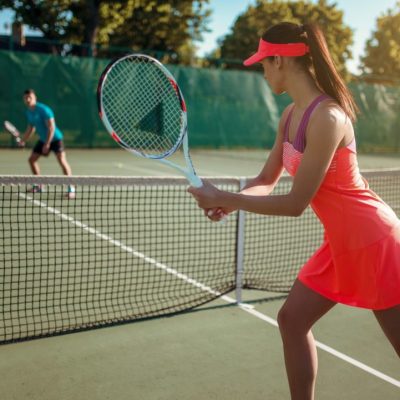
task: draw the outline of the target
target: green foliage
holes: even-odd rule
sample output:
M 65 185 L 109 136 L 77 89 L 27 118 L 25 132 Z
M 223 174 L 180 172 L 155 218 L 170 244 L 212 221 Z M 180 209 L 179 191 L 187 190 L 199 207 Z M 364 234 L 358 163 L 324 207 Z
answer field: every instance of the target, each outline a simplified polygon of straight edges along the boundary
M 372 37 L 367 41 L 365 49 L 366 54 L 362 59 L 362 69 L 365 74 L 372 75 L 372 78 L 381 81 L 394 82 L 398 82 L 400 78 L 400 0 L 393 10 L 390 9 L 376 20 L 376 30 L 372 33 Z
M 61 38 L 68 26 L 69 7 L 73 0 L 36 1 L 32 0 L 0 0 L 0 9 L 9 8 L 16 12 L 16 21 L 26 24 L 41 31 L 46 39 L 51 39 L 53 40 Z
M 44 0 L 40 1 L 26 0 L 0 0 L 0 8 L 10 8 L 14 10 L 18 21 L 40 30 L 46 39 L 56 40 L 76 44 L 88 43 L 95 52 L 96 45 L 109 46 L 119 46 L 139 50 L 157 50 L 161 52 L 174 52 L 183 61 L 189 61 L 194 53 L 193 40 L 200 40 L 203 32 L 207 31 L 207 24 L 210 11 L 207 7 L 209 0 L 125 0 L 121 1 L 107 0 Z
M 141 5 L 136 5 L 134 10 L 131 14 L 125 21 L 124 25 L 117 28 L 111 38 L 111 44 L 121 46 L 132 46 L 137 49 L 150 49 L 168 51 L 173 51 L 178 53 L 182 61 L 189 63 L 195 52 L 193 41 L 201 39 L 201 33 L 205 31 L 210 11 L 203 7 L 209 1 L 177 0 L 171 0 L 167 1 L 163 0 L 147 0 Z
M 245 59 L 256 50 L 259 39 L 267 28 L 277 23 L 285 21 L 297 23 L 318 23 L 324 33 L 332 56 L 339 71 L 347 75 L 345 64 L 346 60 L 352 57 L 350 49 L 352 43 L 352 32 L 350 28 L 343 23 L 343 12 L 337 8 L 336 3 L 330 4 L 328 0 L 319 0 L 316 4 L 306 0 L 299 1 L 257 0 L 255 6 L 249 6 L 247 10 L 236 19 L 231 32 L 222 39 L 221 44 L 221 58 L 228 59 Z

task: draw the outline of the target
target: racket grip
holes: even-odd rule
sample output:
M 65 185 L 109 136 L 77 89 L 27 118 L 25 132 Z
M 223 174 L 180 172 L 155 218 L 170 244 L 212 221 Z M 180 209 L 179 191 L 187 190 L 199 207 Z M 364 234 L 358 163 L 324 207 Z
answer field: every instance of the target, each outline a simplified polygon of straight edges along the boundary
M 194 174 L 192 174 L 187 177 L 192 187 L 199 188 L 203 186 L 203 183 L 201 179 L 196 175 Z
M 199 188 L 203 186 L 202 180 L 196 175 L 195 174 L 191 174 L 188 176 L 187 177 L 190 183 L 193 187 Z M 221 225 L 225 224 L 226 222 L 227 215 L 224 215 L 223 218 L 218 221 L 214 221 L 217 223 Z M 207 214 L 209 216 L 213 215 L 212 214 L 212 210 L 209 210 Z

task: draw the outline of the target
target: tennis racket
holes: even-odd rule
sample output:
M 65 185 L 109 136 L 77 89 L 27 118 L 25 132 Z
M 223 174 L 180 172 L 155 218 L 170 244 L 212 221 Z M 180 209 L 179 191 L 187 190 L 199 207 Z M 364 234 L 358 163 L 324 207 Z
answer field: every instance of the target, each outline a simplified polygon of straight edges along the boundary
M 185 176 L 193 187 L 202 187 L 202 181 L 196 174 L 189 152 L 186 104 L 181 91 L 176 81 L 170 72 L 157 60 L 146 55 L 138 54 L 131 54 L 113 61 L 106 67 L 99 80 L 97 92 L 99 115 L 107 131 L 118 144 L 133 154 L 150 159 L 155 159 L 173 168 Z M 174 154 L 182 144 L 186 168 L 165 159 Z
M 18 130 L 12 123 L 8 121 L 4 121 L 4 127 L 6 131 L 12 135 L 17 143 L 20 143 L 21 141 L 20 134 Z

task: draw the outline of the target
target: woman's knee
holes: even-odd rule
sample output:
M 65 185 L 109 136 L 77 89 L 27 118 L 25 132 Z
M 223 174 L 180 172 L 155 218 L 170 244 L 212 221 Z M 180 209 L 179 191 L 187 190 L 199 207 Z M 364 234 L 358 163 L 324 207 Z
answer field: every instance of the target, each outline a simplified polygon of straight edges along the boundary
M 288 334 L 303 335 L 308 333 L 315 322 L 333 307 L 335 303 L 322 296 L 305 286 L 299 281 L 295 281 L 291 291 L 286 301 L 278 313 L 278 324 L 282 335 L 283 334 Z
M 312 319 L 308 320 L 306 315 L 302 315 L 297 308 L 293 309 L 285 304 L 281 308 L 278 313 L 277 320 L 280 331 L 282 337 L 289 336 L 293 336 L 299 337 L 307 334 L 311 330 L 314 320 Z
M 298 331 L 299 327 L 300 323 L 299 325 L 298 319 L 293 311 L 288 307 L 284 305 L 283 305 L 279 311 L 278 313 L 277 320 L 278 324 L 281 334 L 289 334 L 293 332 Z

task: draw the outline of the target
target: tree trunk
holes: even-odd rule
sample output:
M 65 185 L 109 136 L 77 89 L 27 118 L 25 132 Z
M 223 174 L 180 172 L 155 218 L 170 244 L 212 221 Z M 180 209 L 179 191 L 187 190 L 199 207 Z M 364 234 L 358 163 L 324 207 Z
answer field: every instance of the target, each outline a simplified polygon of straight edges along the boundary
M 91 56 L 97 56 L 97 36 L 99 28 L 99 9 L 101 0 L 87 0 L 87 11 L 84 32 L 84 42 L 85 46 L 82 50 L 82 55 Z

